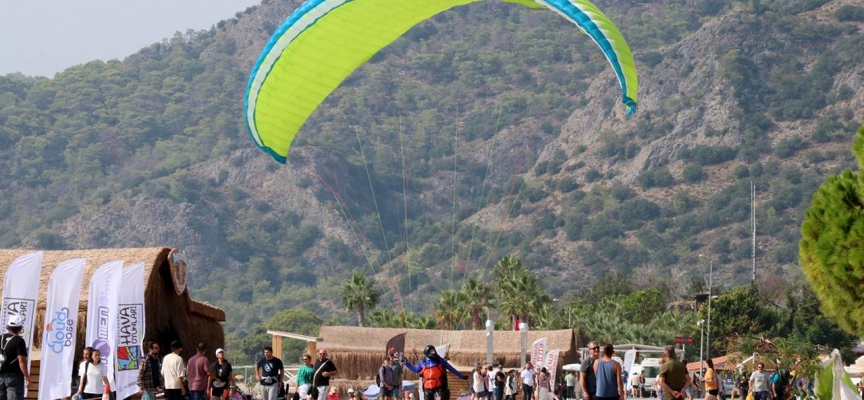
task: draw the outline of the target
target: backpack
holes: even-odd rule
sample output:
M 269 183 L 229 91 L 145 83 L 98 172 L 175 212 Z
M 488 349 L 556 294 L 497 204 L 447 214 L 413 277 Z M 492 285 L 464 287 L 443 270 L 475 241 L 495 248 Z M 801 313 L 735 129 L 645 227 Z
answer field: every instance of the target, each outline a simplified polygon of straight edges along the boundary
M 423 378 L 423 385 L 424 389 L 430 389 L 428 390 L 436 389 L 442 386 L 444 382 L 446 372 L 444 367 L 440 362 L 436 365 L 423 368 L 421 373 Z
M 776 388 L 777 392 L 782 392 L 786 387 L 787 383 L 786 374 L 789 373 L 784 370 L 779 370 L 773 374 L 770 381 Z
M 392 369 L 387 366 L 382 365 L 379 369 L 378 373 L 375 380 L 377 387 L 383 387 L 381 379 L 382 373 L 385 377 L 385 379 L 392 383 L 393 379 L 392 377 L 393 373 Z

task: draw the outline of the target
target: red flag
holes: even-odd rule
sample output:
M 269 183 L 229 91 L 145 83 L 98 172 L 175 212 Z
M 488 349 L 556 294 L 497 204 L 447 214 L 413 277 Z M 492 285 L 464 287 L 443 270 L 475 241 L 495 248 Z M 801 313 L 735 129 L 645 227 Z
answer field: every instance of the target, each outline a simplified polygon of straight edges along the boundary
M 519 331 L 520 320 L 517 316 L 514 320 L 514 331 Z

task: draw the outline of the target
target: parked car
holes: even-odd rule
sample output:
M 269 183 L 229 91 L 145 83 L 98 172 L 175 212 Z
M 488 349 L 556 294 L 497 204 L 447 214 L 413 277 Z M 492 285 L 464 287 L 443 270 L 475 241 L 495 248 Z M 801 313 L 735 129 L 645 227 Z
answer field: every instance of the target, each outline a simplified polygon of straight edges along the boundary
M 735 389 L 735 381 L 731 378 L 725 378 L 722 382 L 722 386 L 721 399 L 727 399 L 731 398 L 732 394 Z

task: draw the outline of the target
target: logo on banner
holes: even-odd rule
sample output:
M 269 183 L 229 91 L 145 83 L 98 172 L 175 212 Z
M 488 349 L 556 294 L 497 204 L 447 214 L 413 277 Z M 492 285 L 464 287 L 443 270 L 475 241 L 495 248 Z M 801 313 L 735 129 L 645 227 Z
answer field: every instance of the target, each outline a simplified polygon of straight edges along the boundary
M 187 261 L 185 253 L 177 249 L 173 249 L 169 254 L 168 258 L 172 281 L 177 295 L 181 295 L 186 290 L 187 268 Z
M 124 304 L 119 306 L 118 315 L 118 346 L 136 346 L 140 344 L 140 340 L 139 329 L 143 315 L 143 304 Z
M 31 299 L 3 298 L 3 307 L 7 320 L 13 316 L 20 316 L 22 319 L 22 325 L 25 327 L 29 326 L 28 322 L 29 322 L 32 313 L 35 309 L 35 300 Z M 0 321 L 0 323 L 4 323 L 7 321 Z
M 75 321 L 70 318 L 70 313 L 68 308 L 65 307 L 60 310 L 56 311 L 50 322 L 46 326 L 45 330 L 46 334 L 46 341 L 45 345 L 54 353 L 59 354 L 64 352 L 65 348 L 72 347 L 75 339 L 74 324 Z
M 117 348 L 117 371 L 127 371 L 138 370 L 139 366 L 138 361 L 141 356 L 139 346 L 123 346 Z
M 93 348 L 100 351 L 100 354 L 104 354 L 106 355 L 111 354 L 111 349 L 109 341 L 108 343 L 109 317 L 109 311 L 108 307 L 102 306 L 97 307 L 97 337 L 93 344 Z M 102 360 L 102 363 L 107 363 L 107 357 Z

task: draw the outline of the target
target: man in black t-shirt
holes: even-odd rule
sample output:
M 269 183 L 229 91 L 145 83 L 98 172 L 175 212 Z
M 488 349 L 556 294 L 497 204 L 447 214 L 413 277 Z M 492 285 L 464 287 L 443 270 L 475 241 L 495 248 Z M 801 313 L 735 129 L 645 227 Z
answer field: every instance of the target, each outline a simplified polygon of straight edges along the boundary
M 596 391 L 597 381 L 594 369 L 594 362 L 600 357 L 600 347 L 598 343 L 594 342 L 590 342 L 588 345 L 588 358 L 582 361 L 580 368 L 580 384 L 582 391 L 584 400 L 594 400 L 596 397 Z
M 276 400 L 279 390 L 280 385 L 282 384 L 284 373 L 284 366 L 280 359 L 273 356 L 273 350 L 269 345 L 264 348 L 264 359 L 258 362 L 256 369 L 256 377 L 259 381 L 262 387 L 263 395 L 263 400 Z
M 318 358 L 314 366 L 313 385 L 318 389 L 318 400 L 326 400 L 329 388 L 329 383 L 330 377 L 337 375 L 338 371 L 334 363 L 328 357 L 327 351 L 323 349 L 318 349 Z
M 495 367 L 493 370 L 494 388 L 493 392 L 495 400 L 503 400 L 504 387 L 506 379 L 506 376 L 502 370 L 501 363 L 495 365 Z
M 30 385 L 30 378 L 28 369 L 27 354 L 27 347 L 24 339 L 20 336 L 23 330 L 23 318 L 18 315 L 14 315 L 9 318 L 7 325 L 9 333 L 3 334 L 0 340 L 0 352 L 2 352 L 2 357 L 0 357 L 0 400 L 23 400 L 25 387 Z

